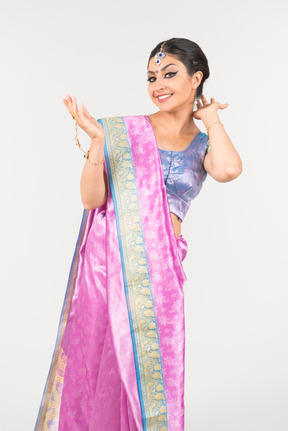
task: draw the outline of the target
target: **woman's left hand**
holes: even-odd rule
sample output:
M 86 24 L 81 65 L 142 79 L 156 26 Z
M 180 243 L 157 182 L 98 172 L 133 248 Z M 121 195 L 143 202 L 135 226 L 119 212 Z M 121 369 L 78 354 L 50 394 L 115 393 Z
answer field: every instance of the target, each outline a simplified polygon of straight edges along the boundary
M 204 95 L 203 94 L 201 98 L 203 104 L 201 104 L 200 99 L 198 99 L 197 104 L 197 110 L 193 111 L 193 114 L 192 114 L 195 119 L 203 120 L 205 117 L 209 116 L 214 113 L 219 109 L 224 109 L 229 105 L 228 103 L 224 104 L 222 104 L 219 102 L 215 101 L 215 98 L 210 98 L 211 102 L 209 103 Z

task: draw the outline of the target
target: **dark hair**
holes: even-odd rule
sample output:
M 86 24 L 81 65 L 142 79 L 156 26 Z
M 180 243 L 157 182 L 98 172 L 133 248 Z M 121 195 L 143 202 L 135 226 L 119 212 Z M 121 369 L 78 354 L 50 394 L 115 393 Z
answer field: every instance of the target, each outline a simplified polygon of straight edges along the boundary
M 148 65 L 152 57 L 154 57 L 160 50 L 161 45 L 165 42 L 163 49 L 164 53 L 176 56 L 178 60 L 182 62 L 186 67 L 189 76 L 192 76 L 195 72 L 200 71 L 204 74 L 200 84 L 197 88 L 196 93 L 196 97 L 198 98 L 202 96 L 204 82 L 207 80 L 210 74 L 208 63 L 208 61 L 204 53 L 197 43 L 184 38 L 173 38 L 161 42 L 151 51 L 148 62 Z

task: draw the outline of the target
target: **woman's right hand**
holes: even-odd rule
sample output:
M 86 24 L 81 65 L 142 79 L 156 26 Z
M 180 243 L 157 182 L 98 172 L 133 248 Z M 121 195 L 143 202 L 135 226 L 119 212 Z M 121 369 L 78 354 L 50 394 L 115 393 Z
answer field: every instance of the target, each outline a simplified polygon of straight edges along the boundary
M 78 110 L 76 97 L 74 96 L 71 97 L 69 94 L 66 94 L 66 100 L 64 97 L 63 101 L 66 107 L 70 114 L 74 117 L 77 124 L 80 127 L 87 133 L 91 140 L 104 141 L 104 132 L 103 128 L 99 122 L 94 118 L 90 114 L 86 108 L 83 102 L 79 105 L 79 110 Z

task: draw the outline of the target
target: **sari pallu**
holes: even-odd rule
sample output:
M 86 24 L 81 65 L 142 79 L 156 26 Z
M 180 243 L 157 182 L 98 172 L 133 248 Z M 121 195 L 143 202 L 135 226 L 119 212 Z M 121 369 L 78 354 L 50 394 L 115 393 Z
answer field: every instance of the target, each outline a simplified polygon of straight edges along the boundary
M 187 253 L 187 243 L 183 236 L 175 237 L 155 135 L 147 127 L 144 116 L 103 118 L 99 120 L 105 130 L 104 165 L 108 180 L 108 195 L 106 203 L 94 210 L 84 211 L 79 234 L 72 262 L 52 360 L 37 419 L 35 430 L 72 431 L 151 431 L 184 431 L 184 387 L 185 331 L 183 286 L 186 280 L 182 262 Z

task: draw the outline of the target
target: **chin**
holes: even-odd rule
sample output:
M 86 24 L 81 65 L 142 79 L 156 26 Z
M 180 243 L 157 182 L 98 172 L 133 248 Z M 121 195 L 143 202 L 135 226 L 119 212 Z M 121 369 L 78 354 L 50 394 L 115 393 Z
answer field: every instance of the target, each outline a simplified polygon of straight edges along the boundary
M 193 108 L 194 104 L 189 101 L 191 100 L 185 100 L 183 101 L 177 101 L 180 102 L 176 104 L 174 100 L 173 103 L 165 105 L 164 103 L 162 104 L 155 104 L 161 112 L 171 112 L 169 113 L 177 112 L 178 109 L 182 110 L 186 107 L 189 111 L 190 109 L 190 105 L 192 110 Z
M 164 104 L 155 104 L 158 108 L 159 110 L 163 112 L 167 112 L 173 111 L 178 108 L 176 107 L 178 106 L 172 105 L 168 106 L 168 103 L 165 107 Z
M 160 106 L 160 108 L 158 105 L 159 111 L 164 112 L 170 113 L 171 112 L 175 112 L 177 109 L 177 107 L 173 106 L 175 107 L 164 107 Z

